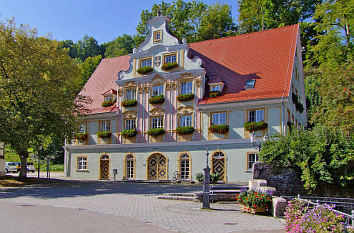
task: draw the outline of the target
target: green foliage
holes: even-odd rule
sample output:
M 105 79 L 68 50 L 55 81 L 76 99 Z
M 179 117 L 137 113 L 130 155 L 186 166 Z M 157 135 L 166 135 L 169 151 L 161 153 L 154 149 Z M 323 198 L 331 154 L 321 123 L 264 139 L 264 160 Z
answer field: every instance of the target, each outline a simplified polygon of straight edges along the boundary
M 106 101 L 103 101 L 101 105 L 103 107 L 108 107 L 113 105 L 113 102 L 110 100 Z
M 298 173 L 304 183 L 304 188 L 310 191 L 314 190 L 319 184 L 332 184 L 345 187 L 352 187 L 354 180 L 354 141 L 353 137 L 347 137 L 339 130 L 332 127 L 326 127 L 321 125 L 317 125 L 312 130 L 304 131 L 299 131 L 295 129 L 285 136 L 279 136 L 275 139 L 264 142 L 260 154 L 260 160 L 273 164 L 277 169 L 286 168 L 294 168 Z
M 210 176 L 210 183 L 212 184 L 216 184 L 219 179 L 220 179 L 220 175 L 218 174 L 211 173 Z M 203 183 L 204 179 L 204 175 L 203 173 L 199 173 L 196 175 L 196 179 L 199 183 Z
M 209 132 L 223 134 L 227 133 L 229 130 L 229 125 L 217 125 L 213 124 L 208 128 Z
M 296 111 L 299 111 L 301 114 L 304 110 L 304 107 L 299 100 L 299 97 L 294 93 L 292 93 L 292 100 L 295 105 Z
M 137 134 L 138 133 L 136 129 L 126 129 L 128 130 L 124 130 L 120 133 L 124 136 L 122 137 L 135 137 Z
M 155 136 L 155 137 L 160 135 L 165 134 L 165 130 L 162 128 L 155 128 L 153 129 L 149 129 L 147 132 L 147 134 L 151 136 Z
M 103 56 L 104 54 L 104 47 L 98 44 L 97 40 L 95 39 L 91 36 L 85 35 L 83 39 L 78 41 L 76 45 L 77 49 L 77 53 L 78 57 L 79 58 L 83 61 L 84 61 L 89 57 L 95 57 L 99 55 Z
M 98 131 L 97 134 L 97 136 L 103 139 L 106 138 L 110 138 L 112 133 L 113 132 L 107 131 Z
M 194 94 L 192 93 L 188 93 L 190 94 L 182 94 L 177 96 L 177 100 L 180 101 L 188 101 L 194 99 Z
M 165 100 L 164 95 L 159 95 L 157 96 L 153 96 L 149 98 L 149 103 L 152 104 L 160 104 L 164 103 Z
M 162 70 L 166 71 L 172 69 L 176 67 L 178 67 L 178 66 L 177 62 L 172 62 L 174 63 L 164 63 L 161 68 Z
M 153 68 L 149 66 L 144 66 L 146 67 L 142 67 L 137 70 L 138 73 L 141 74 L 146 74 L 154 70 L 153 69 Z
M 212 91 L 209 93 L 209 97 L 213 98 L 219 96 L 221 96 L 222 93 L 219 91 Z
M 204 181 L 204 177 L 203 173 L 198 173 L 196 176 L 196 180 L 200 183 L 202 183 Z
M 270 207 L 272 202 L 272 198 L 271 195 L 265 193 L 254 191 L 256 190 L 252 190 L 248 191 L 243 191 L 238 195 L 236 195 L 236 201 L 240 202 L 240 204 L 247 206 L 251 208 L 261 207 L 266 208 Z
M 83 108 L 83 96 L 76 96 L 80 88 L 79 81 L 80 71 L 65 49 L 60 49 L 60 43 L 44 37 L 38 37 L 36 30 L 23 26 L 17 27 L 12 20 L 7 23 L 0 22 L 0 111 L 0 140 L 11 146 L 20 156 L 22 163 L 21 177 L 26 177 L 26 162 L 29 155 L 29 149 L 33 148 L 36 152 L 40 147 L 45 148 L 56 138 L 63 143 L 65 138 L 72 138 L 77 124 L 76 117 Z
M 82 74 L 81 81 L 81 86 L 84 86 L 101 61 L 102 60 L 102 56 L 100 55 L 93 57 L 87 57 L 84 62 L 83 61 L 80 65 L 81 69 L 81 76 Z
M 121 101 L 123 102 L 121 103 L 123 107 L 132 107 L 137 105 L 137 100 L 123 100 L 125 101 Z
M 75 140 L 76 138 L 79 142 L 83 142 L 87 139 L 88 135 L 87 133 L 77 133 L 75 136 Z
M 250 132 L 253 132 L 254 131 L 266 129 L 268 126 L 268 124 L 266 122 L 262 121 L 258 122 L 245 122 L 244 125 L 244 129 Z
M 193 126 L 184 126 L 176 128 L 176 132 L 181 135 L 188 134 L 190 134 L 194 132 L 194 130 L 195 130 Z
M 105 48 L 105 54 L 104 52 L 105 57 L 109 58 L 110 57 L 114 57 L 126 55 L 133 52 L 132 51 L 134 46 L 134 42 L 132 36 L 126 34 L 122 34 L 124 35 L 118 37 L 112 41 L 109 42 L 103 45 Z

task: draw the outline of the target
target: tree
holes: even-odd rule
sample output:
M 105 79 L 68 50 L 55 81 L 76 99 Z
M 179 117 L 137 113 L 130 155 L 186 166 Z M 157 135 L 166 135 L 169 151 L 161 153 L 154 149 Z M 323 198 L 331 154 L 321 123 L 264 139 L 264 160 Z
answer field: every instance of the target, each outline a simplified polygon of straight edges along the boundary
M 124 34 L 123 35 L 118 37 L 112 41 L 109 42 L 103 45 L 105 48 L 105 57 L 114 57 L 126 55 L 133 52 L 132 51 L 134 46 L 134 42 L 132 37 L 130 35 Z
M 84 40 L 79 40 L 76 45 L 77 49 L 77 53 L 79 58 L 83 61 L 85 61 L 86 58 L 91 56 L 92 57 L 97 56 L 99 55 L 104 56 L 104 48 L 100 45 L 98 43 L 92 36 L 85 35 L 83 39 Z
M 80 81 L 81 86 L 84 86 L 87 81 L 95 70 L 99 64 L 102 59 L 102 57 L 103 56 L 99 55 L 95 57 L 88 57 L 84 62 L 80 64 L 81 70 L 81 83 Z
M 59 48 L 68 48 L 69 50 L 69 56 L 74 59 L 80 57 L 78 56 L 77 45 L 71 40 L 64 40 L 66 41 L 61 41 L 60 44 Z
M 12 20 L 7 23 L 0 22 L 0 141 L 11 146 L 19 155 L 21 162 L 20 177 L 26 177 L 27 160 L 30 148 L 37 150 L 50 144 L 50 137 L 61 141 L 71 137 L 77 125 L 76 117 L 83 109 L 84 97 L 76 97 L 80 87 L 80 69 L 68 55 L 67 49 L 59 49 L 60 43 L 44 37 L 38 37 L 36 30 L 23 26 L 17 27 Z

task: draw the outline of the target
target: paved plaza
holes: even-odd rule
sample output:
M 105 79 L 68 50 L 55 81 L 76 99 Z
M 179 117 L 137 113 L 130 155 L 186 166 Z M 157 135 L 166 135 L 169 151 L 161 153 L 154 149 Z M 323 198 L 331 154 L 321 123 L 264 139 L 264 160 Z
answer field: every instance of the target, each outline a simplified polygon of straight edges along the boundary
M 200 210 L 201 203 L 197 202 L 166 200 L 158 200 L 155 196 L 163 193 L 200 191 L 203 187 L 196 185 L 150 184 L 92 181 L 62 181 L 58 183 L 15 189 L 0 189 L 0 226 L 6 226 L 10 223 L 15 223 L 10 225 L 13 230 L 5 232 L 79 232 L 186 232 L 190 233 L 209 232 L 283 232 L 284 226 L 284 220 L 265 216 L 257 216 L 240 212 L 238 204 L 211 204 L 212 210 Z

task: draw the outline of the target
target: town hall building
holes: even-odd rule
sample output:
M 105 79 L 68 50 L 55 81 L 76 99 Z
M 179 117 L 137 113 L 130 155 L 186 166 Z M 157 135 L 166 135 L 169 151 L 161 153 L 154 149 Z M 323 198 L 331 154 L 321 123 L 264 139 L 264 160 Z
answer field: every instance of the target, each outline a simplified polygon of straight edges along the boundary
M 117 180 L 172 180 L 174 177 L 187 182 L 194 181 L 197 174 L 203 172 L 207 159 L 212 173 L 219 175 L 221 182 L 229 183 L 246 182 L 252 177 L 252 164 L 258 160 L 258 150 L 250 140 L 252 135 L 260 141 L 268 135 L 285 134 L 290 123 L 298 128 L 306 126 L 306 109 L 299 26 L 295 25 L 259 32 L 198 42 L 189 44 L 183 38 L 180 42 L 169 30 L 169 18 L 158 16 L 148 21 L 149 34 L 141 45 L 130 54 L 125 56 L 103 59 L 80 93 L 92 100 L 87 106 L 88 112 L 83 118 L 76 138 L 65 146 L 65 175 L 73 178 L 110 180 L 115 175 Z

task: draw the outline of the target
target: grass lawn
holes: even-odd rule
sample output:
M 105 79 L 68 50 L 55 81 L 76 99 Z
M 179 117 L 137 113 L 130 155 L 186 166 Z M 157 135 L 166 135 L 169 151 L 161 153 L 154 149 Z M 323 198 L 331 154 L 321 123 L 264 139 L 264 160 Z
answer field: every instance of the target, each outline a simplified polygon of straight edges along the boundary
M 50 183 L 53 184 L 59 183 L 63 183 L 64 181 L 54 179 L 50 179 L 40 178 L 41 179 L 35 178 L 24 178 L 14 177 L 6 175 L 7 176 L 0 176 L 0 188 L 11 188 L 20 187 L 37 185 L 48 184 Z

